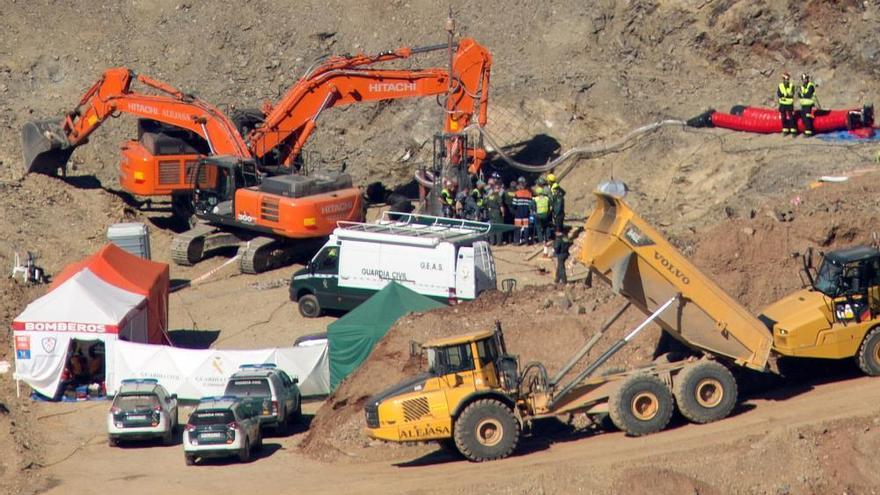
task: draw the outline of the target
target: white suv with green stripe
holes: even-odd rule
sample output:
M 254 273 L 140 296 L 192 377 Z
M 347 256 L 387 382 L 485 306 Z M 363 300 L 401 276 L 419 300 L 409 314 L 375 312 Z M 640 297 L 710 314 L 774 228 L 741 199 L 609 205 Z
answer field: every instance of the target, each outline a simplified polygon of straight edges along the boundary
M 240 462 L 250 462 L 252 450 L 260 450 L 263 446 L 258 411 L 252 409 L 249 404 L 235 397 L 204 397 L 190 416 L 183 432 L 183 444 L 186 464 L 190 466 L 195 464 L 197 459 L 236 456 Z
M 176 394 L 167 394 L 167 390 L 154 379 L 125 379 L 122 383 L 111 405 L 107 418 L 108 442 L 111 447 L 116 446 L 120 440 L 156 438 L 161 438 L 167 446 L 174 441 L 174 432 L 178 424 L 178 406 Z

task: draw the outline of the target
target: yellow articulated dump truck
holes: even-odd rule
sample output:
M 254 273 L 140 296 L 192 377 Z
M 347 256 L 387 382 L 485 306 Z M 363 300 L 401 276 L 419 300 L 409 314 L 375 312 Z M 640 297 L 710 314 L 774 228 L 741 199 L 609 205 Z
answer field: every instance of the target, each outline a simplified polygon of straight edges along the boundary
M 665 429 L 675 408 L 692 423 L 706 423 L 727 417 L 737 401 L 737 384 L 729 368 L 736 365 L 766 372 L 771 354 L 833 358 L 857 357 L 862 369 L 870 375 L 880 374 L 880 333 L 874 326 L 880 319 L 880 252 L 868 247 L 828 253 L 815 277 L 805 264 L 811 286 L 770 306 L 756 318 L 685 259 L 665 238 L 631 210 L 618 193 L 625 188 L 600 186 L 595 209 L 587 221 L 579 259 L 628 302 L 552 377 L 540 362 L 522 363 L 507 350 L 500 324 L 495 329 L 425 342 L 429 370 L 369 399 L 365 407 L 368 437 L 396 442 L 437 441 L 474 462 L 505 458 L 515 450 L 523 427 L 535 419 L 581 413 L 591 419 L 608 415 L 617 427 L 634 437 Z M 693 350 L 693 355 L 680 361 L 658 360 L 646 367 L 597 376 L 597 369 L 652 322 Z M 565 379 L 630 305 L 642 310 L 647 318 L 572 377 Z

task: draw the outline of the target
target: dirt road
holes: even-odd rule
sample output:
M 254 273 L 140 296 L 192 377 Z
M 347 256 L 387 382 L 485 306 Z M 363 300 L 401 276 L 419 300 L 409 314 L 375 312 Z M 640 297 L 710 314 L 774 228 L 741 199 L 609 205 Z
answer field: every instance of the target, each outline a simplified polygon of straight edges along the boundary
M 864 467 L 845 456 L 819 456 L 813 464 L 797 456 L 779 457 L 779 453 L 800 441 L 813 442 L 813 437 L 843 438 L 849 428 L 858 427 L 860 436 L 877 445 L 880 429 L 870 418 L 878 416 L 876 398 L 880 392 L 880 381 L 862 376 L 826 383 L 806 383 L 774 391 L 770 396 L 744 401 L 731 418 L 709 425 L 683 425 L 643 438 L 627 438 L 620 432 L 600 434 L 591 439 L 556 433 L 551 444 L 536 436 L 523 442 L 516 457 L 492 463 L 472 464 L 423 447 L 389 448 L 389 460 L 380 462 L 320 463 L 296 452 L 301 433 L 285 438 L 267 438 L 265 450 L 261 457 L 247 465 L 217 461 L 193 468 L 184 465 L 181 445 L 108 448 L 102 421 L 107 404 L 39 404 L 36 410 L 41 428 L 58 432 L 47 456 L 46 476 L 58 480 L 45 494 L 125 493 L 129 495 L 152 494 L 158 492 L 200 494 L 294 491 L 298 493 L 342 493 L 356 488 L 356 493 L 450 493 L 476 488 L 485 493 L 490 486 L 498 488 L 497 493 L 533 493 L 541 486 L 543 493 L 609 493 L 625 486 L 629 493 L 642 493 L 654 487 L 665 493 L 777 493 L 787 486 L 791 493 L 830 493 L 837 483 L 851 487 L 849 493 L 871 493 L 869 486 L 876 486 L 879 461 L 870 458 Z M 747 481 L 737 475 L 744 470 L 751 470 Z M 819 486 L 817 469 L 825 471 Z M 769 476 L 761 483 L 761 473 Z

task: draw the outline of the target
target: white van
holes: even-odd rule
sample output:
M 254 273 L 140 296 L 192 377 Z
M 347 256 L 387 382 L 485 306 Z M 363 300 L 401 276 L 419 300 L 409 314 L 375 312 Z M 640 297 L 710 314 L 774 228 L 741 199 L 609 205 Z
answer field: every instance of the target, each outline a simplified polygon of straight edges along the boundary
M 474 299 L 483 291 L 497 288 L 494 260 L 486 236 L 492 225 L 487 223 L 413 214 L 386 212 L 382 219 L 374 223 L 340 222 L 328 241 L 305 268 L 294 273 L 290 285 L 290 298 L 299 305 L 300 313 L 306 317 L 317 317 L 326 309 L 346 311 L 353 309 L 392 280 L 416 292 L 445 303 Z

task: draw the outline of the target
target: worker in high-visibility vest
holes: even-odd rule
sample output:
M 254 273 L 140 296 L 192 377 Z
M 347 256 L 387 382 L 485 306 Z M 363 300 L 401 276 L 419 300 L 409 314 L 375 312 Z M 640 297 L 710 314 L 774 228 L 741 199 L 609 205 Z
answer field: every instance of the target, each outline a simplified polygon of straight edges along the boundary
M 485 198 L 487 193 L 486 188 L 486 184 L 483 180 L 478 180 L 473 190 L 472 188 L 471 194 L 475 208 L 473 220 L 486 221 Z
M 816 89 L 815 85 L 811 80 L 809 74 L 803 73 L 801 77 L 803 81 L 798 93 L 801 110 L 801 118 L 804 124 L 804 136 L 809 137 L 814 134 L 814 115 L 813 110 L 816 97 L 815 93 Z
M 514 242 L 519 245 L 527 243 L 531 244 L 531 239 L 529 234 L 532 198 L 532 192 L 528 189 L 525 177 L 520 177 L 517 182 L 517 189 L 513 199 L 514 211 L 514 224 L 516 228 L 514 231 Z
M 550 226 L 550 199 L 545 192 L 545 188 L 539 186 L 534 189 L 533 200 L 535 204 L 535 233 L 537 242 L 544 244 L 547 248 L 546 244 L 550 236 L 548 230 Z M 545 254 L 549 254 L 549 251 L 545 250 Z
M 795 135 L 797 132 L 797 126 L 794 111 L 794 87 L 790 79 L 790 75 L 787 71 L 782 74 L 782 80 L 779 84 L 777 90 L 777 95 L 782 126 L 782 135 L 788 134 Z
M 440 197 L 442 208 L 442 216 L 449 218 L 453 218 L 455 215 L 455 184 L 448 180 L 444 180 L 444 186 L 440 193 Z

